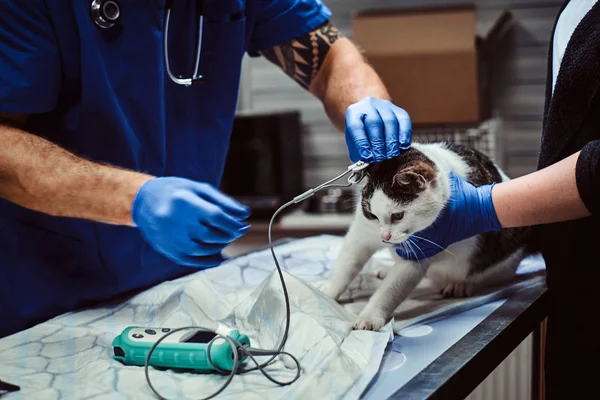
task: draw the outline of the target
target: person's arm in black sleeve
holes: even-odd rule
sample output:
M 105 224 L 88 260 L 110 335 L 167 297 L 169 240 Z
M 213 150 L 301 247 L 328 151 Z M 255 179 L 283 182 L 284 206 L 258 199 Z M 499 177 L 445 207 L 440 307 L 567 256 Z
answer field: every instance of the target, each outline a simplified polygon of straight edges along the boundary
M 592 215 L 600 215 L 600 140 L 596 140 L 588 143 L 582 150 L 579 155 L 576 166 L 576 182 L 580 197 L 585 206 Z

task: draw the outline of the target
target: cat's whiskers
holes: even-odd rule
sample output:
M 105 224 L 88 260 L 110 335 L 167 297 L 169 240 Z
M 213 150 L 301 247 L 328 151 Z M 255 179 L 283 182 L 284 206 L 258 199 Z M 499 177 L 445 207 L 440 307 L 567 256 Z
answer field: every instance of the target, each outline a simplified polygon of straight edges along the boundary
M 454 256 L 456 255 L 438 244 L 432 241 L 414 234 L 410 235 L 418 239 L 423 240 L 432 244 L 436 246 L 442 250 Z
M 413 244 L 415 244 L 411 242 L 410 239 L 408 239 L 402 243 L 406 243 L 408 245 L 416 259 L 420 267 L 422 268 L 422 266 L 418 257 L 415 251 L 414 252 Z
M 404 242 L 399 242 L 401 243 L 398 243 L 404 252 L 408 252 L 408 250 Z
M 408 240 L 411 244 L 412 245 L 418 249 L 424 257 L 425 258 L 427 258 L 425 254 L 421 248 L 419 247 L 417 243 L 413 241 L 409 238 Z
M 409 246 L 408 243 L 404 242 L 400 242 L 400 244 L 402 247 L 404 251 L 405 252 L 409 254 L 410 254 L 411 250 L 412 251 Z

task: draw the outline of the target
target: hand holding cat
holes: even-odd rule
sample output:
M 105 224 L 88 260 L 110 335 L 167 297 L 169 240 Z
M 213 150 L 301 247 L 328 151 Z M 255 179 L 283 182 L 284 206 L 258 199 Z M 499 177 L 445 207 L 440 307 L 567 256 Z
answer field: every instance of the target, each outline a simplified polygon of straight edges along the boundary
M 450 197 L 447 203 L 433 224 L 422 231 L 418 232 L 410 237 L 411 243 L 416 244 L 415 254 L 407 252 L 400 248 L 395 249 L 398 255 L 406 259 L 425 259 L 430 258 L 442 251 L 452 244 L 479 234 L 491 231 L 499 231 L 501 227 L 496 214 L 492 200 L 492 189 L 494 184 L 476 187 L 450 171 L 449 181 L 450 185 Z
M 350 106 L 346 112 L 346 128 L 345 133 L 346 141 L 352 162 L 363 161 L 369 163 L 382 161 L 399 155 L 401 150 L 409 149 L 411 143 L 412 129 L 411 121 L 407 112 L 388 101 L 371 97 L 367 97 L 361 101 Z

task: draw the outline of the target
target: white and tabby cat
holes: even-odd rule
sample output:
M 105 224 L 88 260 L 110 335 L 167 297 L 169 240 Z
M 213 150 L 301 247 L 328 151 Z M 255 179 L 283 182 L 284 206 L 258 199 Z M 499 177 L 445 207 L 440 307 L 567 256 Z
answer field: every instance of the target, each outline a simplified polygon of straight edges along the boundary
M 454 244 L 428 260 L 413 261 L 400 258 L 393 249 L 399 245 L 403 245 L 416 252 L 420 251 L 407 241 L 409 235 L 419 232 L 433 223 L 449 198 L 449 180 L 448 175 L 450 171 L 477 186 L 508 180 L 507 176 L 485 155 L 467 147 L 443 143 L 421 144 L 413 143 L 412 148 L 395 158 L 370 166 L 367 170 L 367 181 L 362 190 L 360 205 L 356 209 L 354 221 L 346 235 L 343 246 L 323 292 L 336 299 L 344 292 L 376 250 L 389 247 L 396 264 L 379 274 L 383 281 L 357 319 L 354 329 L 379 330 L 390 320 L 393 312 L 427 274 L 445 296 L 452 297 L 469 296 L 483 286 L 499 284 L 514 277 L 516 268 L 527 253 L 525 243 L 527 229 L 504 229 L 499 232 L 486 233 Z

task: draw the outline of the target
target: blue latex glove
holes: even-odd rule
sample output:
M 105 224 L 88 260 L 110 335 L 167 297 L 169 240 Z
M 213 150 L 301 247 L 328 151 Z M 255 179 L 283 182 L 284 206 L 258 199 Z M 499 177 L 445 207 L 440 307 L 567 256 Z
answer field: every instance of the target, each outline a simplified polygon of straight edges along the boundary
M 180 265 L 198 267 L 211 267 L 220 264 L 224 259 L 221 252 L 227 245 L 247 232 L 249 227 L 244 221 L 249 215 L 248 209 L 208 184 L 175 177 L 162 177 L 152 179 L 144 183 L 138 191 L 132 207 L 132 218 L 145 240 L 158 252 Z
M 346 126 L 345 135 L 350 157 L 352 162 L 363 161 L 369 163 L 382 161 L 399 155 L 401 150 L 406 150 L 410 147 L 412 134 L 412 126 L 410 118 L 407 112 L 388 101 L 368 97 L 352 105 L 346 110 Z
M 396 249 L 397 254 L 406 259 L 419 260 L 429 258 L 439 253 L 452 244 L 479 234 L 491 231 L 499 231 L 501 227 L 494 208 L 491 195 L 494 184 L 476 187 L 451 172 L 449 177 L 451 194 L 447 204 L 432 225 L 410 237 L 411 242 L 415 244 L 414 248 L 416 255 L 399 248 Z

